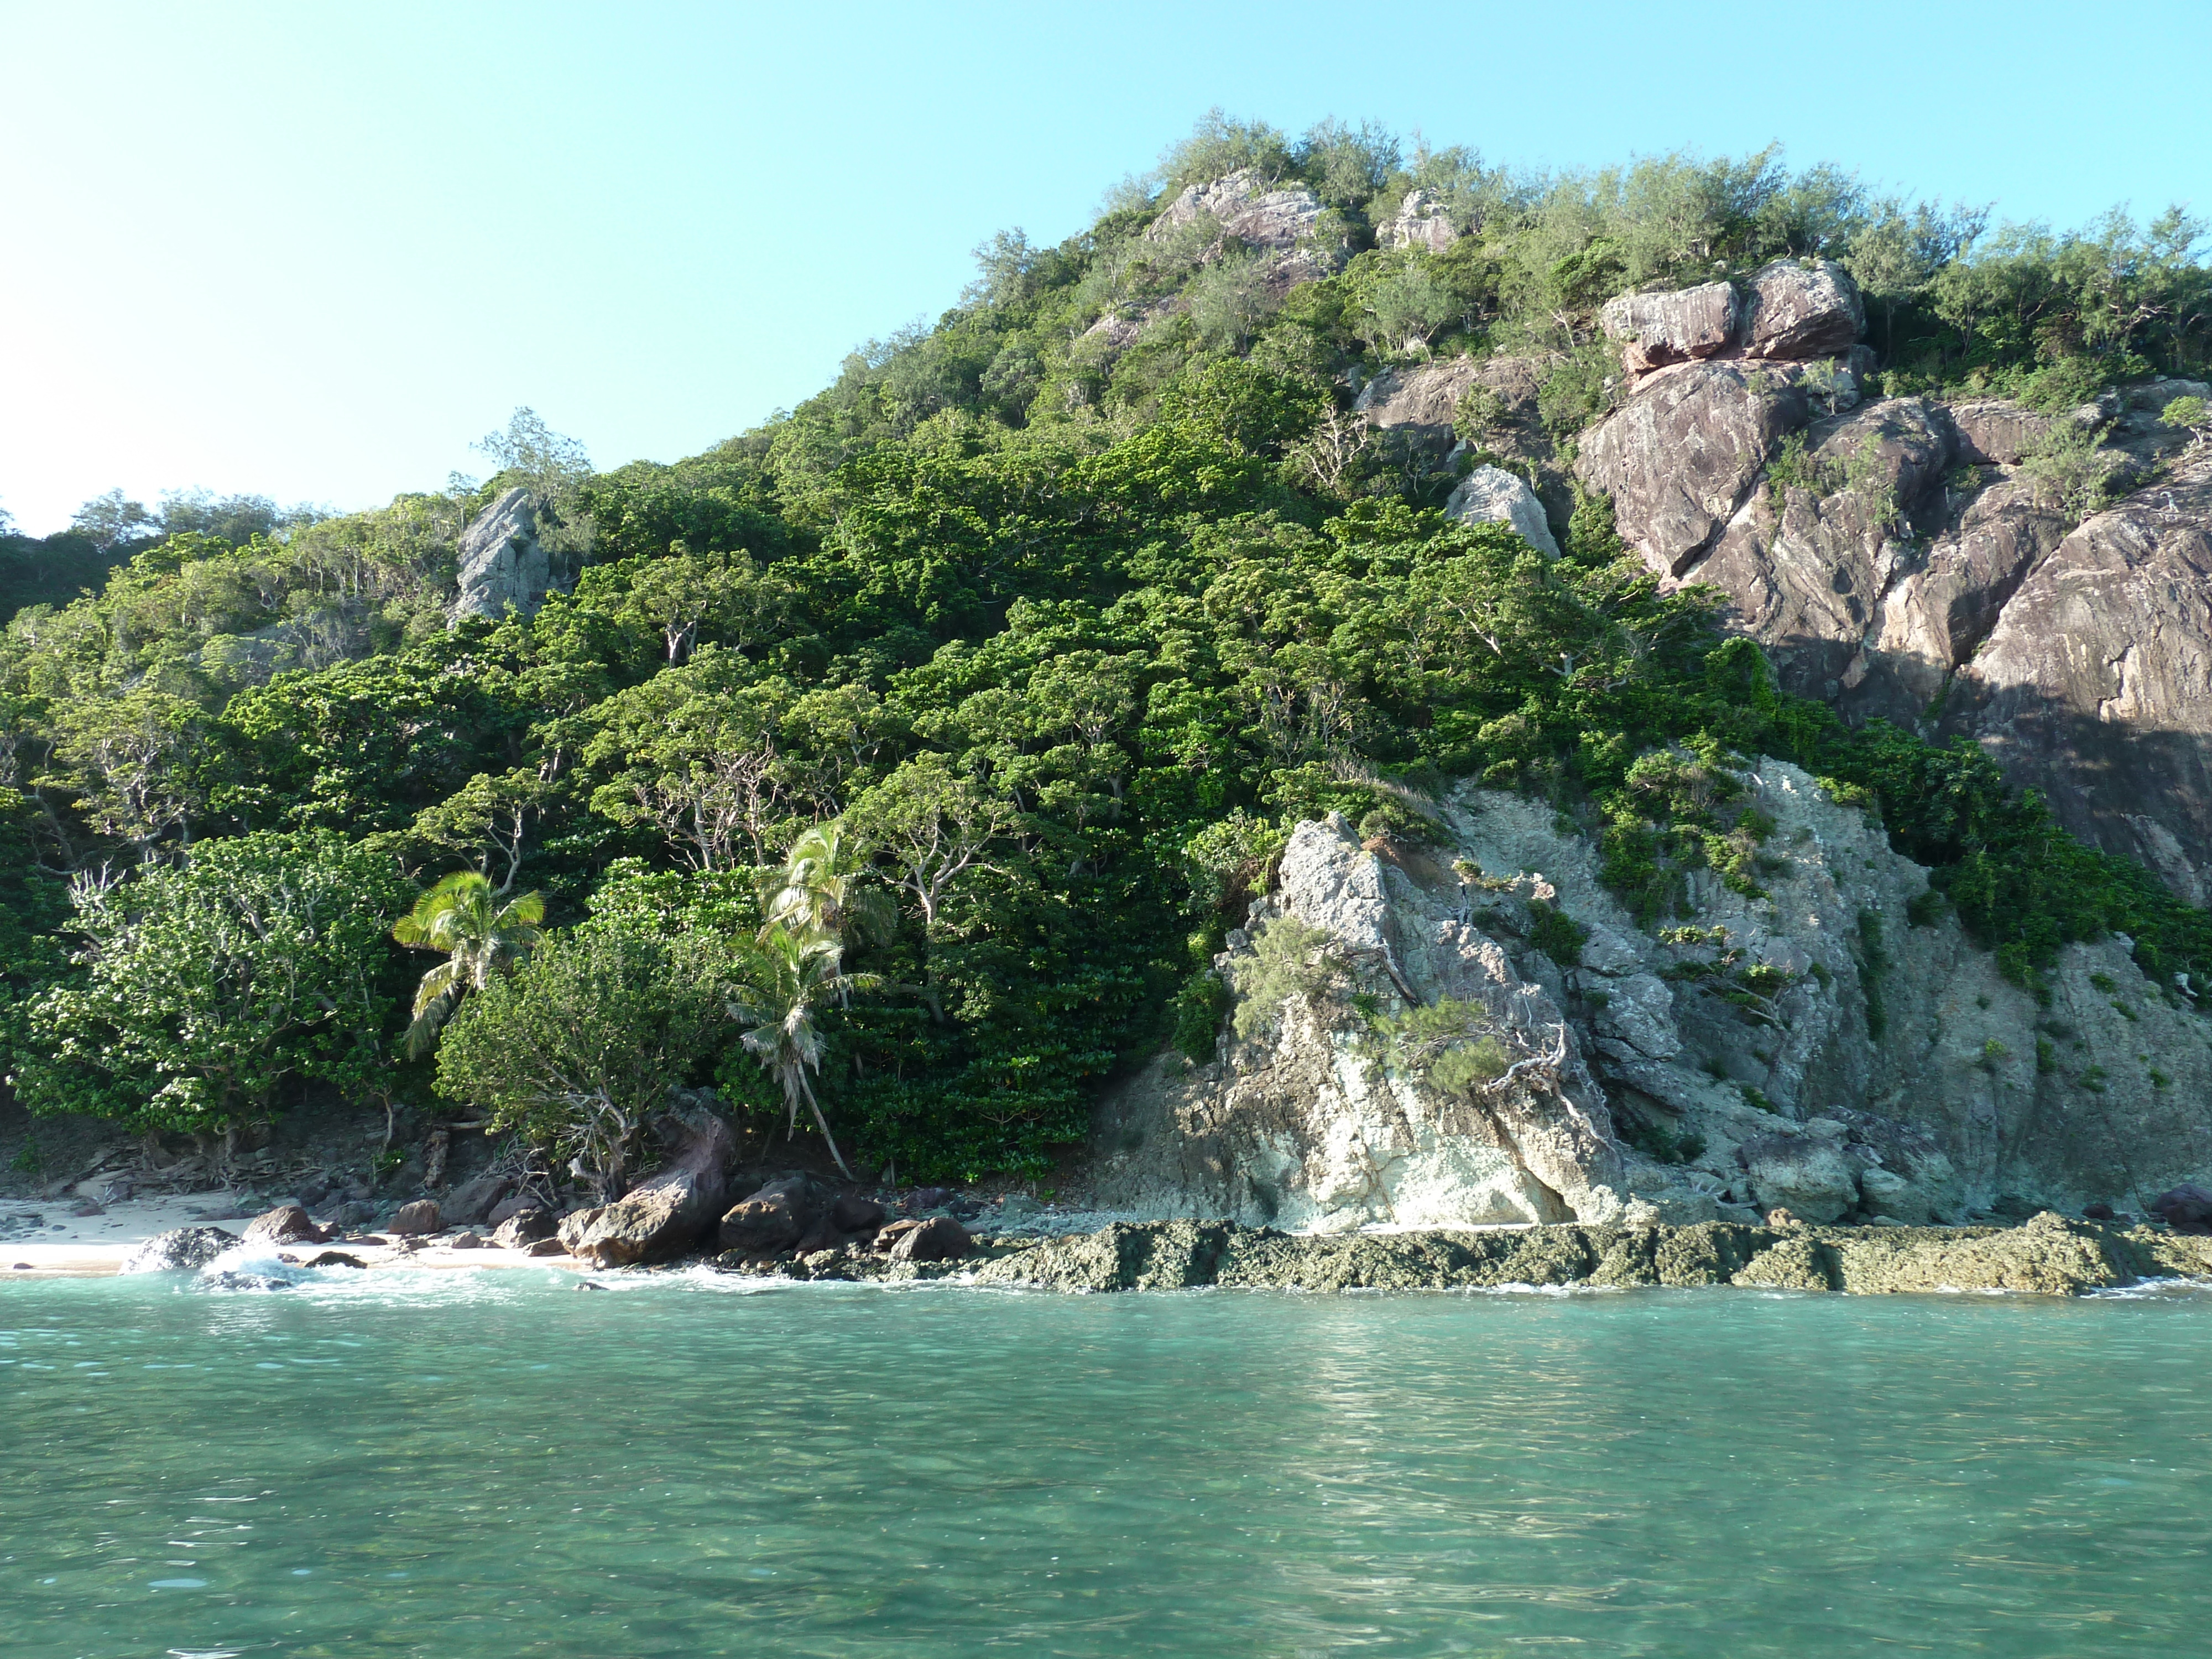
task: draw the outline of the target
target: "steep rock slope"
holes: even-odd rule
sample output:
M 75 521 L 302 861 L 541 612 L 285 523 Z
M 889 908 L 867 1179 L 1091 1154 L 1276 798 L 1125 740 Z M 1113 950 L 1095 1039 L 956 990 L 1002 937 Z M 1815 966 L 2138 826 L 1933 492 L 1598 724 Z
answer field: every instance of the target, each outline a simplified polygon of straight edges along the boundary
M 1436 1226 L 1511 1220 L 1747 1219 L 1778 1205 L 1810 1221 L 1876 1218 L 1917 1224 L 2105 1201 L 2130 1210 L 2212 1163 L 2212 1046 L 2203 1018 L 2136 970 L 2124 938 L 2068 947 L 2041 1006 L 1947 919 L 1914 926 L 1907 907 L 1926 891 L 1926 871 L 1890 851 L 1882 831 L 1794 767 L 1768 761 L 1747 780 L 1758 809 L 1774 821 L 1762 894 L 1744 895 L 1698 872 L 1683 924 L 1641 929 L 1598 879 L 1595 849 L 1537 803 L 1492 791 L 1463 789 L 1448 805 L 1440 849 L 1357 841 L 1340 818 L 1300 824 L 1285 856 L 1279 892 L 1253 915 L 1253 931 L 1283 915 L 1328 931 L 1357 988 L 1289 1001 L 1271 1037 L 1224 1042 L 1214 1063 L 1193 1068 L 1168 1055 L 1102 1104 L 1085 1180 L 1098 1201 L 1158 1215 L 1198 1214 L 1326 1230 L 1377 1223 Z M 1439 1089 L 1389 1064 L 1370 1018 L 1448 998 L 1480 1002 L 1508 1056 L 1536 1061 L 1504 1087 L 1474 1094 Z M 1249 931 L 1232 936 L 1224 969 L 1254 948 Z
M 1665 579 L 1717 587 L 1729 601 L 1733 624 L 1768 647 L 1785 686 L 1860 718 L 1973 736 L 2023 785 L 2043 788 L 2075 835 L 2142 860 L 2191 903 L 2212 891 L 2212 460 L 2183 457 L 2188 436 L 2157 418 L 2166 404 L 2206 388 L 2171 380 L 2116 392 L 2066 416 L 2046 416 L 2004 401 L 1897 398 L 1861 404 L 1867 354 L 1851 344 L 1863 317 L 1847 275 L 1819 264 L 1769 267 L 1747 283 L 1620 296 L 1603 311 L 1630 383 L 1620 407 L 1583 436 L 1578 471 L 1613 501 L 1620 532 Z M 2086 469 L 2128 495 L 2082 523 L 2031 462 L 2072 429 Z

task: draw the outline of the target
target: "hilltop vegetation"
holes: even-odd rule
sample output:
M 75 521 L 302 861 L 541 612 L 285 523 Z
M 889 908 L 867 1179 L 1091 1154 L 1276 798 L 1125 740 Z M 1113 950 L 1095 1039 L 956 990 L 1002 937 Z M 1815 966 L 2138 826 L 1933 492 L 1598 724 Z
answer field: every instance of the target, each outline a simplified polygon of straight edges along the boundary
M 1861 796 L 2024 981 L 2067 939 L 2124 928 L 2156 975 L 2212 967 L 2212 930 L 2137 868 L 2073 843 L 1985 761 L 1778 694 L 1756 648 L 1722 638 L 1705 597 L 1666 592 L 1618 543 L 1603 500 L 1580 501 L 1551 560 L 1501 525 L 1453 523 L 1439 509 L 1454 480 L 1346 419 L 1358 386 L 1407 356 L 1513 352 L 1543 363 L 1542 419 L 1564 444 L 1605 410 L 1618 365 L 1594 320 L 1613 294 L 1820 253 L 1857 275 L 1891 389 L 1971 385 L 2058 405 L 2148 370 L 2201 371 L 2212 350 L 2212 284 L 2180 214 L 2069 236 L 1873 197 L 1833 169 L 1664 157 L 1600 174 L 1531 179 L 1334 125 L 1298 139 L 1213 117 L 1080 235 L 1044 249 L 1011 232 L 981 250 L 976 282 L 935 325 L 857 351 L 818 397 L 698 458 L 600 473 L 526 413 L 494 443 L 494 477 L 342 518 L 215 511 L 92 526 L 77 550 L 11 539 L 23 606 L 0 646 L 6 1041 L 25 1103 L 203 1134 L 335 1098 L 453 1097 L 557 1139 L 569 1094 L 712 1082 L 732 1107 L 781 1116 L 797 1097 L 746 1033 L 768 975 L 816 975 L 809 1086 L 848 1153 L 919 1176 L 1033 1169 L 1082 1128 L 1087 1089 L 1174 1034 L 1202 1047 L 1221 1015 L 1207 964 L 1297 817 L 1340 809 L 1366 832 L 1422 836 L 1434 794 L 1462 776 L 1538 793 L 1604 843 L 1609 877 L 1654 919 L 1680 908 L 1686 869 L 1757 884 L 1762 825 L 1733 803 L 1735 757 L 1784 755 Z M 468 868 L 504 896 L 543 891 L 551 942 L 453 1018 L 446 1058 L 408 1059 L 401 1036 L 422 959 L 386 938 L 420 888 Z M 451 617 L 460 533 L 519 484 L 581 572 L 531 617 Z M 852 880 L 889 902 L 808 923 L 838 954 L 807 958 L 799 928 L 763 935 L 762 884 L 809 827 L 836 819 L 869 853 Z M 1298 272 L 1206 220 L 1162 221 L 1180 191 L 1239 173 L 1313 193 Z M 538 1043 L 565 996 L 593 1009 L 601 1058 L 590 1085 L 518 1082 L 501 1048 Z M 1390 230 L 1414 191 L 1458 233 L 1434 247 Z M 67 599 L 58 570 L 106 578 L 98 593 Z

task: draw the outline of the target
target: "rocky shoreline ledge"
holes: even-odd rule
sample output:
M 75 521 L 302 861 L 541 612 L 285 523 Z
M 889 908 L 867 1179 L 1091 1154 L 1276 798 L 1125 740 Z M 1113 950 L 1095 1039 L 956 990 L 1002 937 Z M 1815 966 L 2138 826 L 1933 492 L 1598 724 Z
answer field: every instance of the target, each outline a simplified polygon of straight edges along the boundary
M 1701 1223 L 1681 1226 L 1557 1224 L 1516 1228 L 1296 1235 L 1212 1221 L 1115 1223 L 1091 1234 L 1036 1239 L 974 1240 L 971 1253 L 940 1261 L 901 1260 L 859 1243 L 770 1262 L 728 1252 L 710 1261 L 719 1270 L 798 1280 L 884 1281 L 930 1279 L 1078 1293 L 1213 1287 L 1315 1291 L 1736 1286 L 1861 1294 L 1955 1291 L 2076 1295 L 2155 1279 L 2212 1279 L 2212 1238 L 2151 1226 L 2102 1225 L 2045 1212 L 2016 1227 L 1867 1228 Z

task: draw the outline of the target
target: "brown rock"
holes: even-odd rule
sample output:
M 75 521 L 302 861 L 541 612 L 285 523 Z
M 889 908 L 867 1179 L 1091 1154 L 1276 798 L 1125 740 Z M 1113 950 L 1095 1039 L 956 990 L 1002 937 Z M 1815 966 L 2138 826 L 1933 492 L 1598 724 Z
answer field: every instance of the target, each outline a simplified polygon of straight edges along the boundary
M 449 1241 L 448 1248 L 457 1250 L 467 1250 L 481 1249 L 485 1245 L 484 1238 L 474 1231 L 464 1231 Z
M 1778 1228 L 1792 1227 L 1799 1224 L 1798 1219 L 1793 1212 L 1785 1207 L 1777 1206 L 1767 1212 L 1766 1220 L 1768 1225 Z
M 1735 340 L 1739 321 L 1739 301 L 1735 289 L 1727 282 L 1714 282 L 1677 291 L 1622 295 L 1607 302 L 1601 312 L 1601 326 L 1607 338 L 1622 343 L 1624 367 L 1632 373 L 1642 373 L 1673 363 L 1714 356 L 1727 349 Z
M 2015 785 L 2041 789 L 2069 831 L 2102 848 L 2140 859 L 2184 902 L 2201 905 L 2212 896 L 2212 459 L 2206 459 L 2086 520 L 2024 577 L 1974 658 L 1958 672 L 1945 729 L 1971 736 L 2002 763 Z
M 558 1238 L 546 1238 L 532 1243 L 524 1247 L 522 1253 L 526 1256 L 536 1258 L 569 1255 L 566 1246 Z
M 321 1243 L 329 1236 L 297 1204 L 281 1206 L 254 1218 L 244 1231 L 246 1242 L 276 1244 L 298 1243 Z
M 1706 552 L 1751 493 L 1778 440 L 1803 423 L 1808 407 L 1796 367 L 1701 361 L 1666 368 L 1645 378 L 1624 405 L 1584 436 L 1577 467 L 1587 483 L 1613 496 L 1619 532 L 1658 572 L 1677 575 Z
M 878 1252 L 889 1252 L 904 1235 L 923 1224 L 909 1218 L 888 1224 L 877 1233 L 873 1241 L 873 1249 Z
M 612 1267 L 666 1260 L 705 1242 L 727 1204 L 727 1177 L 736 1146 L 726 1124 L 710 1115 L 702 1115 L 687 1126 L 684 1139 L 667 1165 L 611 1204 L 568 1216 L 560 1224 L 559 1237 L 571 1252 L 593 1267 Z
M 842 1233 L 854 1234 L 880 1229 L 888 1212 L 880 1202 L 860 1194 L 848 1194 L 839 1197 L 831 1207 L 830 1220 Z
M 2053 418 L 2007 400 L 1987 400 L 1953 404 L 1948 410 L 1957 437 L 1958 459 L 1973 464 L 2017 465 L 2051 428 Z
M 2212 1193 L 2193 1183 L 2184 1183 L 2160 1194 L 2148 1206 L 2152 1214 L 2164 1220 L 2178 1232 L 2197 1236 L 2212 1234 Z
M 973 1247 L 971 1238 L 959 1223 L 948 1217 L 940 1216 L 921 1221 L 898 1237 L 890 1254 L 894 1261 L 927 1261 L 958 1259 L 969 1254 Z
M 1746 356 L 1802 361 L 1834 356 L 1850 350 L 1864 330 L 1864 313 L 1855 284 L 1841 265 L 1828 260 L 1781 260 L 1761 268 L 1747 281 L 1741 330 Z
M 305 1261 L 302 1265 L 311 1268 L 328 1267 L 343 1267 L 358 1269 L 365 1268 L 366 1264 L 356 1256 L 335 1250 L 325 1250 Z
M 386 1224 L 389 1233 L 403 1236 L 416 1236 L 432 1234 L 441 1230 L 442 1224 L 440 1204 L 434 1200 L 422 1199 L 404 1205 Z
M 720 1220 L 719 1237 L 723 1248 L 753 1255 L 777 1253 L 791 1248 L 800 1239 L 810 1219 L 803 1207 L 804 1181 L 795 1177 L 759 1189 L 728 1210 Z
M 544 1208 L 543 1201 L 527 1192 L 515 1191 L 502 1198 L 491 1206 L 483 1218 L 486 1224 L 496 1228 L 514 1216 L 527 1211 Z

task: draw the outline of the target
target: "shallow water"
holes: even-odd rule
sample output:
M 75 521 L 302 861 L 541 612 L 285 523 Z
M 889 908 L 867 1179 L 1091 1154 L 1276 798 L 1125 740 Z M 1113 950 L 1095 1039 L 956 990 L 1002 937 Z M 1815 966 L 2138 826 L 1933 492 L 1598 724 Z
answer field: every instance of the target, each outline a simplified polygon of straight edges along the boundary
M 1726 1291 L 1334 1297 L 1224 1292 L 1088 1297 L 612 1275 L 604 1294 L 536 1270 L 430 1275 L 326 1273 L 283 1293 L 205 1293 L 161 1278 L 8 1285 L 0 1300 L 0 1653 L 46 1656 L 514 1655 L 1495 1655 L 1551 1645 L 1602 1655 L 2098 1655 L 2196 1651 L 2212 1612 L 2212 1297 L 2179 1292 L 2069 1303 L 1977 1297 L 1853 1299 Z

